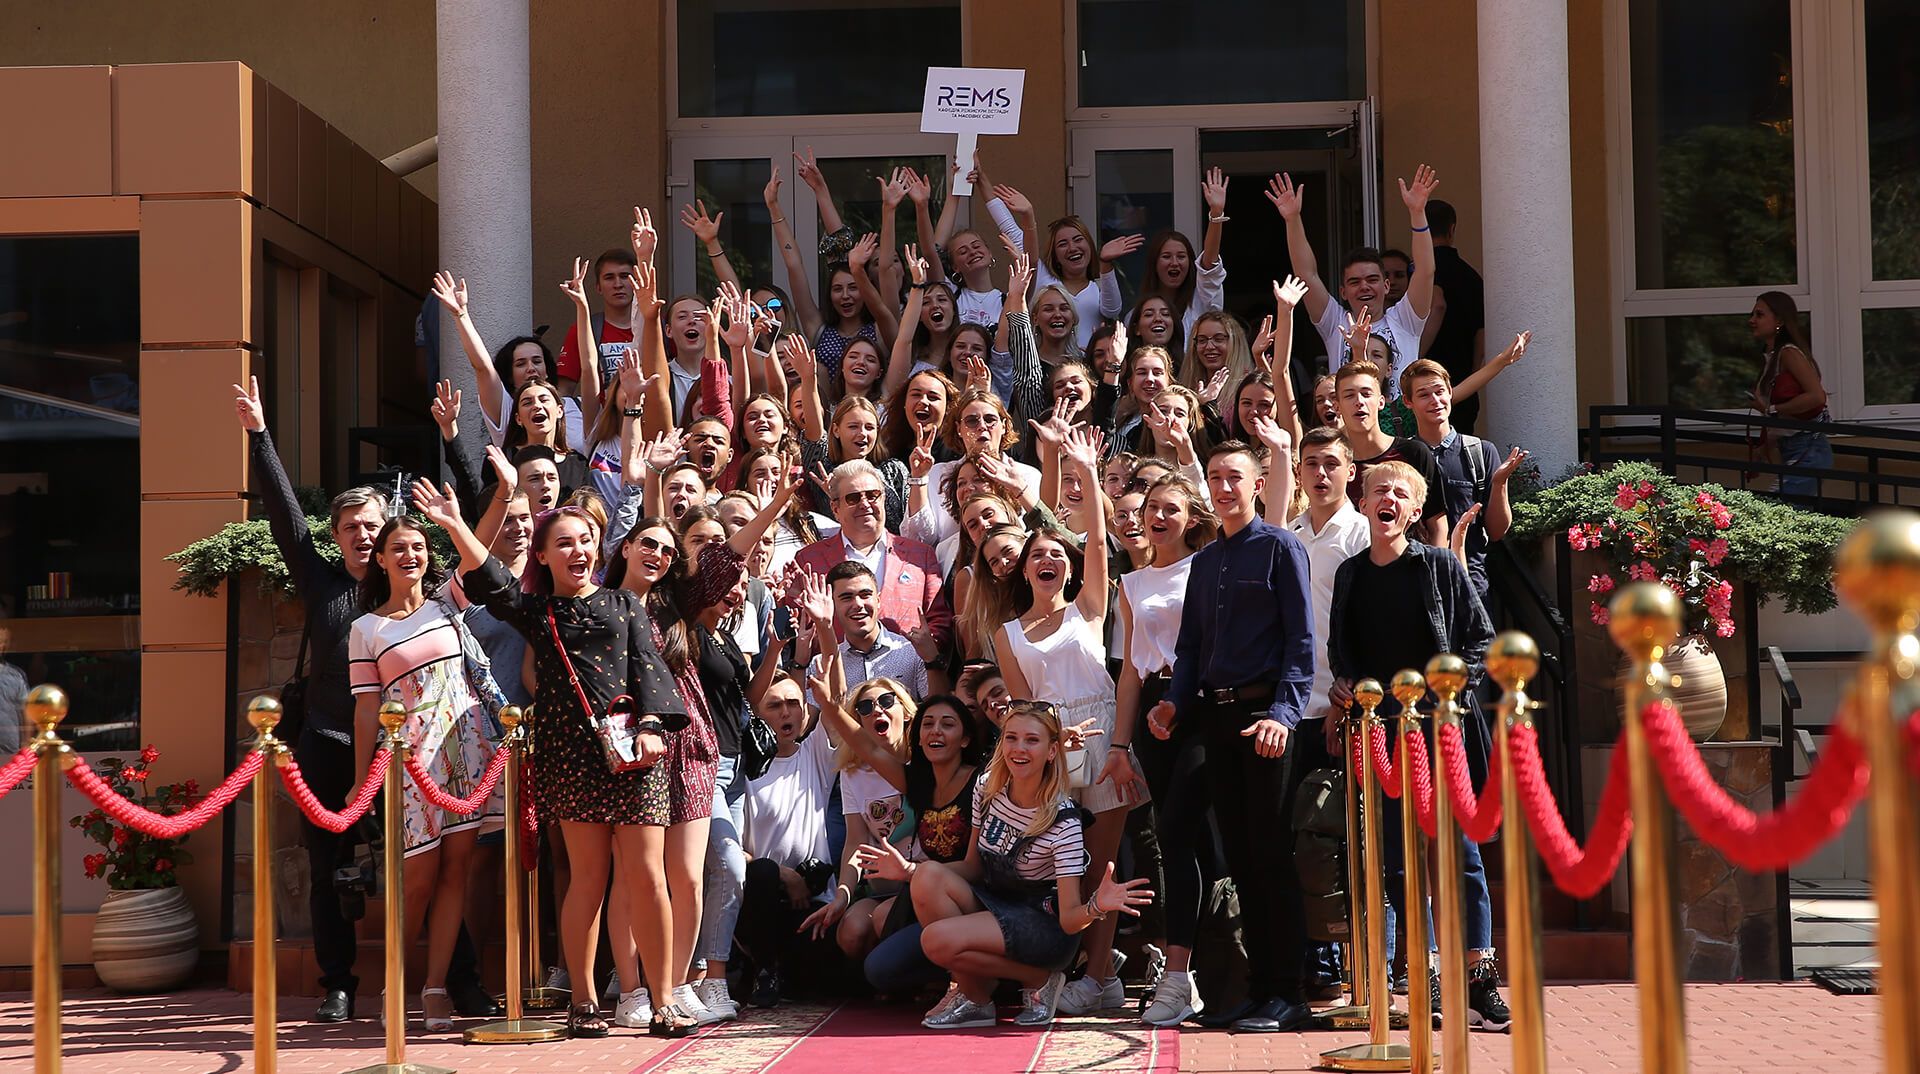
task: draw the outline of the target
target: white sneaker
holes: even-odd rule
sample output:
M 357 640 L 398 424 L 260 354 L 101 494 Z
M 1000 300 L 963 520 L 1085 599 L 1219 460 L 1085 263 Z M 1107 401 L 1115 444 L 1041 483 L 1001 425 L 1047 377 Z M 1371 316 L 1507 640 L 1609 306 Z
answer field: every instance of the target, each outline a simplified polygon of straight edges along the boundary
M 1160 1027 L 1173 1027 L 1203 1012 L 1204 1004 L 1197 986 L 1197 981 L 1189 971 L 1168 971 L 1161 978 L 1154 991 L 1152 1000 L 1140 1018 L 1144 1023 Z
M 1142 951 L 1148 962 L 1148 969 L 1143 979 L 1156 985 L 1166 970 L 1167 960 L 1163 950 L 1152 944 L 1143 944 Z M 1119 975 L 1117 965 L 1115 971 L 1115 976 Z
M 1124 986 L 1117 976 L 1099 982 L 1090 974 L 1069 983 L 1062 989 L 1057 1006 L 1058 1013 L 1072 1015 L 1084 1014 L 1124 1006 L 1125 1002 Z
M 720 1020 L 736 1020 L 739 1016 L 739 1006 L 730 996 L 728 984 L 724 977 L 710 977 L 697 982 L 694 988 L 704 1006 L 720 1015 Z
M 673 1002 L 679 1006 L 700 1025 L 714 1024 L 722 1020 L 722 1016 L 709 1008 L 702 1002 L 697 991 L 692 984 L 681 984 L 674 989 Z
M 1060 998 L 1065 986 L 1065 973 L 1055 972 L 1049 976 L 1045 983 L 1039 988 L 1022 990 L 1024 1003 L 1021 1012 L 1015 1017 L 1015 1024 L 1024 1027 L 1042 1027 L 1050 1025 L 1054 1019 Z
M 613 1018 L 615 1024 L 626 1028 L 647 1029 L 650 1025 L 653 1013 L 648 990 L 642 987 L 632 993 L 621 997 L 618 1002 Z

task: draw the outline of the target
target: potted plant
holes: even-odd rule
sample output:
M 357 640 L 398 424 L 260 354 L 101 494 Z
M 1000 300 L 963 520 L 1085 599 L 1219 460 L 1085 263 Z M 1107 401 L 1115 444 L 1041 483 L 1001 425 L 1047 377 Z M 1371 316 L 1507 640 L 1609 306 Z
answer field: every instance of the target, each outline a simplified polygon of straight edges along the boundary
M 147 835 L 116 822 L 97 807 L 68 821 L 104 849 L 83 858 L 87 878 L 105 878 L 110 889 L 96 916 L 92 946 L 96 973 L 103 984 L 118 991 L 147 992 L 179 987 L 192 976 L 200 958 L 198 923 L 178 881 L 178 869 L 193 859 L 181 845 L 188 838 L 166 839 Z M 160 752 L 148 744 L 132 762 L 114 756 L 92 765 L 116 792 L 156 814 L 173 815 L 189 809 L 200 794 L 195 780 L 149 788 L 150 771 Z

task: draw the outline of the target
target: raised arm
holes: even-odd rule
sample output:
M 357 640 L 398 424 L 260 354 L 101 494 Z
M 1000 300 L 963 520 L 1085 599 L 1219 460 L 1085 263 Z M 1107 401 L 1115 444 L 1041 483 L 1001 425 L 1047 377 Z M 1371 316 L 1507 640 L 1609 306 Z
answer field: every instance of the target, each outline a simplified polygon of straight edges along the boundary
M 735 530 L 728 538 L 728 544 L 739 556 L 746 557 L 757 547 L 765 533 L 776 523 L 799 487 L 799 482 L 789 474 L 783 474 L 773 494 L 757 513 Z
M 959 175 L 959 164 L 957 160 L 949 163 L 949 179 L 941 211 L 935 226 L 931 245 L 923 239 L 923 247 L 931 246 L 936 251 L 943 250 L 946 242 L 952 235 L 960 200 L 953 194 L 953 178 Z
M 794 369 L 798 380 L 796 390 L 800 394 L 809 432 L 816 433 L 821 440 L 830 438 L 818 383 L 819 368 L 817 358 L 806 340 L 792 334 L 782 337 L 780 345 L 789 366 Z
M 779 168 L 776 164 L 763 191 L 763 199 L 770 212 L 775 243 L 787 272 L 793 314 L 797 314 L 803 334 L 809 340 L 818 339 L 822 326 L 822 319 L 811 290 L 809 268 L 802 259 L 790 223 L 781 211 L 780 194 L 782 183 Z
M 1003 304 L 1003 323 L 1007 336 L 1007 348 L 1012 360 L 1012 382 L 1008 393 L 1009 407 L 1017 424 L 1020 419 L 1037 417 L 1046 413 L 1048 408 L 1046 382 L 1034 337 L 1027 302 L 1027 295 L 1033 276 L 1033 257 L 1024 253 L 1014 252 L 1007 296 Z
M 1404 180 L 1398 180 L 1400 195 L 1408 210 L 1412 232 L 1410 247 L 1412 266 L 1406 298 L 1413 313 L 1424 320 L 1432 310 L 1435 260 L 1433 240 L 1426 214 L 1428 200 L 1438 184 L 1437 176 L 1431 167 L 1424 164 L 1418 166 L 1411 186 Z
M 1294 312 L 1309 287 L 1299 277 L 1289 274 L 1285 281 L 1273 284 L 1276 303 L 1275 333 L 1273 339 L 1273 356 L 1269 372 L 1275 384 L 1276 400 L 1275 414 L 1282 417 L 1283 428 L 1291 435 L 1293 445 L 1302 444 L 1304 435 L 1291 374 L 1291 354 L 1294 337 Z
M 414 506 L 429 519 L 446 531 L 460 557 L 460 569 L 462 573 L 479 569 L 489 558 L 488 550 L 461 518 L 451 485 L 436 488 L 435 483 L 420 477 L 414 482 L 411 490 Z
M 993 189 L 993 198 L 988 201 L 989 212 L 1004 240 L 1013 252 L 1029 252 L 1039 261 L 1044 252 L 1039 247 L 1037 218 L 1031 202 L 1024 194 L 1007 184 L 998 184 Z
M 433 294 L 454 317 L 464 351 L 474 371 L 482 410 L 494 428 L 503 428 L 505 423 L 502 414 L 502 403 L 508 393 L 492 363 L 484 342 L 471 318 L 467 284 L 464 278 L 457 279 L 444 271 L 435 273 L 432 289 Z
M 929 263 L 930 279 L 944 278 L 945 272 L 940 252 L 940 245 L 929 209 L 931 189 L 930 180 L 909 167 L 907 171 L 906 192 L 914 207 L 917 246 Z M 944 206 L 942 213 L 944 219 L 945 213 Z
M 250 378 L 249 387 L 234 386 L 236 410 L 240 425 L 248 434 L 253 467 L 264 480 L 263 502 L 267 511 L 272 534 L 299 592 L 314 593 L 330 565 L 316 551 L 307 520 L 267 430 L 256 377 Z
M 803 157 L 800 153 L 794 153 L 797 177 L 814 193 L 824 235 L 831 235 L 841 230 L 844 224 L 825 177 L 818 167 L 812 148 L 809 144 Z
M 639 333 L 640 371 L 647 380 L 658 383 L 671 383 L 665 344 L 665 333 L 659 318 L 662 302 L 658 296 L 658 276 L 651 261 L 642 261 L 636 265 L 633 327 Z M 649 392 L 640 405 L 644 412 L 642 431 L 671 429 L 675 424 L 672 412 L 672 393 L 668 391 Z
M 1452 388 L 1451 394 L 1453 401 L 1457 403 L 1472 396 L 1484 388 L 1505 369 L 1524 357 L 1531 335 L 1530 330 L 1519 333 L 1512 344 Z
M 1086 515 L 1088 527 L 1084 544 L 1083 569 L 1084 579 L 1076 601 L 1083 618 L 1094 624 L 1103 623 L 1107 614 L 1109 598 L 1109 569 L 1106 534 L 1107 505 L 1099 474 L 1099 465 L 1103 436 L 1096 430 L 1083 426 L 1069 432 L 1063 446 L 1063 454 L 1076 471 L 1088 500 Z
M 1290 516 L 1295 482 L 1293 464 L 1293 441 L 1291 435 L 1271 417 L 1257 415 L 1253 420 L 1251 430 L 1268 451 L 1264 491 L 1264 520 L 1276 526 L 1285 526 Z
M 898 314 L 875 285 L 869 271 L 879 247 L 877 236 L 869 232 L 860 238 L 849 252 L 848 267 L 855 280 L 857 291 L 863 303 L 875 319 L 877 332 L 883 346 L 890 348 L 899 332 L 900 322 Z
M 1069 401 L 1057 400 L 1050 416 L 1044 420 L 1028 419 L 1033 435 L 1033 447 L 1041 472 L 1039 499 L 1051 509 L 1059 503 L 1059 490 L 1063 465 L 1062 450 L 1072 428 L 1067 419 Z
M 814 695 L 823 726 L 842 747 L 853 751 L 893 787 L 904 792 L 906 788 L 906 770 L 901 760 L 840 704 L 845 692 L 844 666 L 838 645 L 824 645 L 816 660 L 819 668 Z M 817 636 L 831 639 L 833 630 L 832 597 L 821 575 L 809 571 L 802 597 L 805 609 L 812 621 Z
M 1266 193 L 1267 198 L 1283 218 L 1287 237 L 1288 252 L 1294 275 L 1306 284 L 1305 307 L 1311 321 L 1317 322 L 1332 298 L 1318 271 L 1317 261 L 1304 227 L 1301 215 L 1305 185 L 1294 185 L 1288 173 L 1277 173 L 1270 181 Z
M 575 330 L 580 352 L 579 404 L 583 429 L 593 429 L 601 404 L 601 375 L 598 343 L 592 330 L 591 312 L 584 286 L 586 276 L 591 269 L 592 261 L 575 257 L 572 276 L 559 285 L 575 308 Z M 580 450 L 591 451 L 591 445 L 579 445 Z
M 1512 512 L 1509 488 L 1511 478 L 1528 454 L 1522 447 L 1514 446 L 1490 477 L 1488 497 L 1483 525 L 1490 540 L 1497 541 L 1504 538 L 1512 524 Z
M 894 399 L 903 388 L 910 376 L 913 363 L 914 328 L 918 323 L 930 277 L 930 267 L 914 245 L 908 245 L 905 250 L 906 266 L 911 282 L 901 320 L 893 340 L 882 385 L 881 397 L 884 402 Z
M 721 283 L 740 287 L 740 280 L 726 253 L 719 237 L 721 221 L 724 217 L 724 212 L 708 215 L 703 202 L 698 198 L 692 206 L 684 206 L 681 211 L 680 220 L 702 246 L 713 270 Z
M 1226 213 L 1227 192 L 1229 181 L 1219 167 L 1212 167 L 1203 178 L 1202 187 L 1203 198 L 1208 212 L 1208 219 L 1196 268 L 1210 269 L 1218 263 L 1224 222 L 1228 220 Z
M 891 177 L 878 177 L 882 206 L 877 255 L 869 267 L 875 284 L 886 306 L 897 317 L 899 307 L 895 297 L 899 295 L 904 274 L 897 239 L 897 220 L 899 205 L 907 196 L 907 168 L 895 168 Z

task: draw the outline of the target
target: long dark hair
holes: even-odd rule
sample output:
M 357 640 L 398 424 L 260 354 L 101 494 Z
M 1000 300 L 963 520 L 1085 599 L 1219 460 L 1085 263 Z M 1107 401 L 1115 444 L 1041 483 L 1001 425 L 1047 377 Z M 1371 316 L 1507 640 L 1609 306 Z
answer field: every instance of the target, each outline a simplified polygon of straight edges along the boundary
M 986 756 L 986 732 L 978 715 L 958 696 L 951 694 L 937 694 L 927 698 L 919 704 L 917 712 L 909 727 L 909 764 L 929 764 L 921 744 L 921 722 L 935 706 L 947 706 L 954 711 L 963 726 L 968 742 L 961 750 L 960 763 L 977 767 L 983 763 Z M 941 803 L 928 802 L 925 807 L 937 806 Z M 922 803 L 914 803 L 917 808 L 923 808 Z
M 926 369 L 910 374 L 904 384 L 887 402 L 885 408 L 887 419 L 880 427 L 880 438 L 888 457 L 908 460 L 917 445 L 916 430 L 907 416 L 907 397 L 914 380 L 924 377 L 931 378 L 940 385 L 946 396 L 946 406 L 951 407 L 960 390 L 948 376 L 937 369 Z
M 644 599 L 646 610 L 660 639 L 660 654 L 676 675 L 683 672 L 692 658 L 692 636 L 686 620 L 680 613 L 676 595 L 676 571 L 683 578 L 685 557 L 680 548 L 673 524 L 665 518 L 654 516 L 637 520 L 619 543 L 617 552 L 608 567 L 605 584 L 609 587 L 622 587 L 625 580 L 627 545 L 640 534 L 651 529 L 663 529 L 674 536 L 673 555 L 666 575 L 649 589 Z
M 1796 346 L 1811 359 L 1812 355 L 1810 343 L 1801 323 L 1797 306 L 1793 298 L 1784 292 L 1775 290 L 1761 293 L 1757 298 L 1758 303 L 1765 305 L 1776 320 L 1776 329 L 1768 346 L 1769 353 L 1775 355 L 1788 343 Z
M 794 496 L 781 516 L 799 540 L 809 544 L 819 539 L 818 531 L 805 497 Z M 782 473 L 790 471 L 795 464 L 791 454 L 779 448 L 753 448 L 741 456 L 736 485 L 739 490 L 748 490 L 747 481 L 754 465 L 760 458 L 773 458 Z
M 552 509 L 537 516 L 536 526 L 530 542 L 530 560 L 523 580 L 531 592 L 542 594 L 554 594 L 552 570 L 548 565 L 538 559 L 538 553 L 543 550 L 555 525 L 566 518 L 578 520 L 592 532 L 597 522 L 586 509 L 578 506 L 566 505 Z M 595 555 L 598 566 L 598 551 L 596 547 Z
M 1064 589 L 1064 596 L 1069 603 L 1076 599 L 1085 578 L 1085 554 L 1079 542 L 1067 531 L 1055 522 L 1037 528 L 1029 534 L 1009 579 L 1011 590 L 1011 604 L 1016 614 L 1023 614 L 1032 609 L 1035 595 L 1030 583 L 1025 579 L 1025 569 L 1030 559 L 1035 542 L 1042 539 L 1051 540 L 1062 545 L 1072 574 Z M 1098 549 L 1095 554 L 1105 554 L 1106 549 Z
M 1197 252 L 1191 240 L 1181 232 L 1167 228 L 1151 237 L 1145 247 L 1146 278 L 1139 287 L 1135 310 L 1149 297 L 1160 297 L 1167 301 L 1173 315 L 1176 337 L 1180 334 L 1182 322 L 1196 290 L 1198 269 Z M 1189 268 L 1181 284 L 1173 290 L 1168 290 L 1161 280 L 1158 270 L 1158 259 L 1163 249 L 1172 242 L 1177 242 L 1185 248 L 1189 258 Z
M 436 597 L 445 585 L 450 575 L 435 555 L 426 529 L 418 522 L 407 516 L 397 516 L 388 520 L 378 533 L 375 540 L 375 556 L 382 554 L 392 534 L 403 528 L 419 534 L 427 549 L 427 567 L 422 578 L 422 589 L 429 599 Z M 375 569 L 368 570 L 357 585 L 357 598 L 361 611 L 371 612 L 387 603 L 392 596 L 391 585 L 385 567 L 375 564 Z
M 551 383 L 557 383 L 557 371 L 554 358 L 546 342 L 541 337 L 530 335 L 520 335 L 509 340 L 496 351 L 493 360 L 494 368 L 501 382 L 508 390 L 510 396 L 517 396 L 518 390 L 513 381 L 514 352 L 523 344 L 532 343 L 539 347 L 545 372 L 538 374 Z
M 528 392 L 537 389 L 547 391 L 553 398 L 556 406 L 554 444 L 556 461 L 567 453 L 570 447 L 567 441 L 565 398 L 554 383 L 538 376 L 532 376 L 511 394 L 511 409 L 503 417 L 506 426 L 504 435 L 503 448 L 509 452 L 528 443 L 527 430 L 517 421 L 517 410 L 521 397 Z

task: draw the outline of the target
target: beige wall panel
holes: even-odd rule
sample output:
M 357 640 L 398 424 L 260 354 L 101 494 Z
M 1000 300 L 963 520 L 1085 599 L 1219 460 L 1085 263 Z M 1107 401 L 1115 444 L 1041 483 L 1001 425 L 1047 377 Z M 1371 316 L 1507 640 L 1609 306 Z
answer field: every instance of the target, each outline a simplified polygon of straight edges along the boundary
M 0 144 L 15 148 L 0 155 L 0 197 L 107 195 L 113 193 L 112 84 L 110 68 L 98 67 L 0 69 L 0 102 L 10 102 L 0 109 Z
M 968 66 L 1025 69 L 1026 77 L 1019 135 L 983 138 L 980 148 L 992 179 L 1014 185 L 1029 197 L 1042 224 L 1067 212 L 1065 107 L 1068 73 L 1064 56 L 1065 16 L 1063 4 L 1040 4 L 1025 0 L 972 0 L 966 5 L 964 58 Z
M 227 655 L 222 649 L 208 652 L 146 652 L 142 662 L 141 705 L 142 741 L 160 744 L 164 754 L 156 766 L 155 778 L 169 783 L 194 778 L 207 790 L 225 777 L 226 685 Z M 197 859 L 182 870 L 181 878 L 199 922 L 203 949 L 225 946 L 219 934 L 221 879 L 226 866 L 221 851 L 224 825 L 232 811 L 227 811 L 192 835 L 187 845 Z M 180 597 L 216 609 L 224 629 L 224 598 Z
M 93 0 L 77 4 L 19 2 L 0 4 L 0 66 L 163 63 L 239 60 L 343 130 L 378 159 L 433 135 L 436 125 L 434 4 L 429 0 L 335 0 L 313 4 L 266 3 L 261 0 L 195 0 L 191 3 L 158 4 L 145 0 Z M 429 167 L 409 180 L 432 194 L 435 171 Z M 566 5 L 540 5 L 542 18 Z
M 302 226 L 318 234 L 325 232 L 327 208 L 328 127 L 320 116 L 304 106 L 296 105 L 298 150 L 297 163 L 297 206 L 293 218 Z
M 377 161 L 362 152 L 352 154 L 349 172 L 352 204 L 351 213 L 351 228 L 345 245 L 354 256 L 369 263 L 376 262 L 376 244 L 379 182 L 376 173 L 386 171 Z
M 236 496 L 216 499 L 166 500 L 147 499 L 142 503 L 140 528 L 141 588 L 141 643 L 149 649 L 158 646 L 206 646 L 223 653 L 226 642 L 226 617 L 224 600 L 189 595 L 171 588 L 178 576 L 177 567 L 163 558 L 220 529 L 225 523 L 246 519 L 246 504 Z M 216 695 L 224 684 L 224 673 L 213 684 Z M 143 687 L 152 699 L 150 682 Z M 145 658 L 150 664 L 155 654 L 149 652 Z M 147 718 L 152 718 L 153 709 L 149 706 Z M 238 439 L 237 426 L 230 426 Z
M 435 216 L 435 208 L 421 195 L 408 186 L 400 190 L 400 204 L 398 220 L 399 240 L 398 252 L 400 280 L 410 287 L 426 288 L 430 282 L 436 256 L 434 248 L 426 243 L 427 220 Z
M 1414 0 L 1379 0 L 1379 68 L 1383 178 L 1383 241 L 1404 250 L 1411 240 L 1406 212 L 1397 195 L 1396 178 L 1411 178 L 1418 164 L 1431 164 L 1442 180 L 1436 196 L 1453 204 L 1461 215 L 1456 241 L 1465 259 L 1476 266 L 1481 264 L 1478 99 L 1476 72 L 1477 30 L 1472 3 L 1425 4 Z
M 266 136 L 264 149 L 257 143 L 256 153 L 264 153 L 267 162 L 265 178 L 260 194 L 265 204 L 288 218 L 297 219 L 299 215 L 300 171 L 300 135 L 301 109 L 292 96 L 278 87 L 269 85 L 265 92 Z M 262 108 L 257 100 L 256 109 Z
M 237 199 L 208 200 L 148 201 L 142 204 L 142 233 L 140 242 L 142 342 L 148 344 L 247 342 L 252 332 L 252 295 L 247 271 L 252 258 L 252 206 Z
M 355 148 L 343 131 L 329 123 L 325 132 L 325 177 L 326 209 L 320 232 L 331 243 L 344 249 L 350 246 L 352 229 L 353 197 L 352 189 Z
M 371 261 L 379 272 L 389 277 L 398 277 L 401 270 L 400 250 L 401 234 L 400 218 L 402 180 L 385 167 L 373 168 L 375 202 L 373 216 L 375 232 Z
M 245 384 L 252 367 L 249 352 L 242 349 L 143 350 L 140 371 L 142 392 L 141 479 L 145 492 L 164 494 L 238 495 L 247 489 L 247 445 L 233 417 L 231 384 Z
M 69 234 L 138 231 L 140 224 L 140 198 L 128 196 L 48 198 L 0 198 L 0 233 L 16 235 L 39 234 Z
M 117 189 L 125 193 L 156 194 L 251 193 L 252 76 L 242 65 L 230 62 L 118 66 L 114 73 Z

